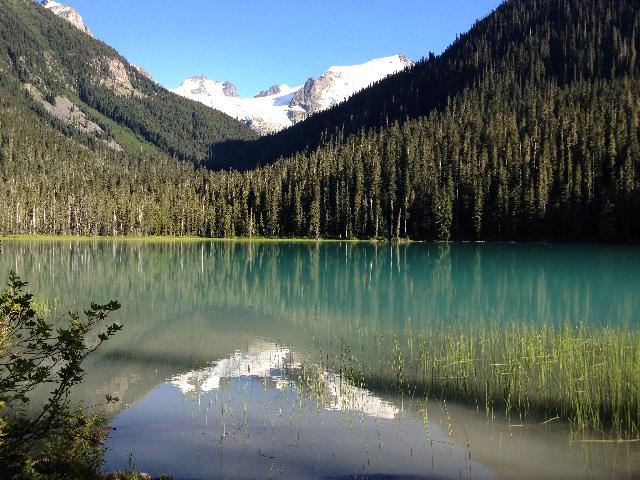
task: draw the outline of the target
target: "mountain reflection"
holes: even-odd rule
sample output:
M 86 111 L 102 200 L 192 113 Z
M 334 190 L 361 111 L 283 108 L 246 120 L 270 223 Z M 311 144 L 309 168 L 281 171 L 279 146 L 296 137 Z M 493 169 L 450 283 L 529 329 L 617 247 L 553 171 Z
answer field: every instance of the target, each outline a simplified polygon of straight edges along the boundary
M 116 299 L 123 305 L 116 318 L 125 328 L 94 355 L 87 364 L 88 382 L 77 389 L 76 398 L 92 404 L 106 393 L 114 393 L 123 400 L 118 409 L 131 404 L 159 384 L 181 372 L 210 368 L 211 359 L 228 359 L 238 350 L 246 353 L 255 338 L 271 339 L 305 355 L 322 345 L 357 334 L 378 335 L 386 340 L 413 332 L 417 335 L 431 324 L 475 324 L 518 321 L 553 323 L 637 325 L 640 308 L 639 284 L 640 250 L 637 246 L 612 246 L 521 244 L 384 244 L 249 242 L 177 242 L 69 241 L 40 242 L 7 240 L 0 258 L 0 272 L 17 271 L 39 297 L 49 298 L 53 318 L 84 309 L 91 301 L 100 302 Z
M 232 355 L 226 358 L 213 362 L 211 366 L 177 375 L 169 382 L 176 386 L 186 395 L 198 397 L 202 394 L 220 388 L 222 379 L 245 377 L 254 377 L 269 380 L 279 387 L 283 381 L 284 369 L 293 367 L 291 363 L 285 365 L 286 360 L 291 354 L 290 349 L 256 339 L 249 347 L 247 352 L 242 352 L 238 350 Z
M 14 269 L 37 295 L 48 299 L 53 319 L 84 309 L 92 302 L 119 301 L 123 306 L 114 317 L 125 328 L 87 360 L 87 381 L 76 388 L 73 399 L 92 406 L 108 393 L 121 398 L 109 413 L 114 428 L 106 465 L 112 470 L 125 467 L 133 449 L 137 463 L 156 475 L 170 470 L 179 478 L 264 478 L 268 476 L 303 478 L 311 470 L 321 478 L 351 475 L 426 475 L 436 478 L 460 478 L 461 468 L 475 478 L 494 478 L 493 473 L 479 462 L 505 470 L 507 479 L 523 471 L 550 470 L 538 477 L 572 478 L 581 467 L 581 451 L 570 446 L 562 432 L 550 436 L 551 425 L 535 425 L 518 436 L 509 425 L 490 422 L 473 408 L 433 405 L 426 421 L 426 407 L 362 388 L 365 379 L 354 379 L 343 371 L 333 371 L 329 354 L 343 354 L 342 343 L 363 334 L 390 349 L 396 339 L 402 340 L 448 323 L 463 325 L 520 321 L 536 323 L 637 326 L 640 310 L 640 247 L 632 246 L 517 244 L 383 244 L 317 243 L 55 241 L 57 242 L 6 241 L 0 260 L 0 275 Z M 378 352 L 348 351 L 365 367 Z M 603 449 L 594 462 L 616 457 Z M 449 432 L 451 416 L 462 428 Z M 594 473 L 593 478 L 606 478 L 607 469 Z M 473 460 L 465 445 L 471 445 Z
M 301 364 L 293 359 L 300 357 L 286 347 L 262 340 L 254 340 L 246 352 L 237 351 L 228 357 L 214 362 L 210 366 L 177 375 L 170 380 L 171 384 L 179 388 L 183 394 L 200 399 L 203 394 L 226 387 L 224 382 L 234 378 L 251 377 L 261 379 L 273 387 L 281 390 L 291 388 L 303 393 L 305 387 L 297 381 L 297 374 L 302 368 Z M 391 402 L 385 401 L 367 390 L 354 385 L 338 373 L 322 371 L 318 377 L 322 390 L 319 396 L 323 407 L 329 410 L 358 412 L 379 418 L 394 419 L 399 409 Z

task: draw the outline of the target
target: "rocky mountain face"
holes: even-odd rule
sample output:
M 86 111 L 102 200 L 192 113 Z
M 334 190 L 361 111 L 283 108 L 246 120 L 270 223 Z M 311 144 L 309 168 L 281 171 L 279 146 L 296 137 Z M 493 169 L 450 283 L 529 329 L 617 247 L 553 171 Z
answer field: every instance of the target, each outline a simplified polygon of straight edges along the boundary
M 53 0 L 43 0 L 42 5 L 54 13 L 54 14 L 63 18 L 80 30 L 88 35 L 93 36 L 89 29 L 85 24 L 80 14 L 76 10 L 71 7 Z
M 297 120 L 292 119 L 293 124 L 309 115 L 329 108 L 343 101 L 358 91 L 391 74 L 413 65 L 412 61 L 401 55 L 388 57 L 375 59 L 360 65 L 341 67 L 332 67 L 318 78 L 310 78 L 296 93 L 290 103 L 290 107 L 299 106 L 304 112 L 304 117 Z
M 279 85 L 274 85 L 265 90 L 261 91 L 256 94 L 254 98 L 258 98 L 275 95 L 281 92 L 281 89 Z
M 303 86 L 291 87 L 286 84 L 274 85 L 250 98 L 242 98 L 238 96 L 235 86 L 229 82 L 222 83 L 202 76 L 189 77 L 179 86 L 171 91 L 219 110 L 244 122 L 260 135 L 274 133 L 295 124 L 313 114 L 329 108 L 345 100 L 360 90 L 391 74 L 413 65 L 412 61 L 401 55 L 395 55 L 372 60 L 363 64 L 350 66 L 332 67 L 320 76 L 309 78 Z
M 227 81 L 222 84 L 223 90 L 224 95 L 228 97 L 239 97 L 239 95 L 237 91 L 237 87 L 232 83 Z
M 114 140 L 108 137 L 102 127 L 90 119 L 87 115 L 68 99 L 62 96 L 56 96 L 50 101 L 44 98 L 41 92 L 37 90 L 34 86 L 26 83 L 25 88 L 38 103 L 50 114 L 65 124 L 73 127 L 81 132 L 95 137 L 109 147 L 117 151 L 123 151 L 122 147 Z
M 95 72 L 95 79 L 101 84 L 112 90 L 116 95 L 125 96 L 131 95 L 136 96 L 143 96 L 140 92 L 136 91 L 132 84 L 125 65 L 120 59 L 107 56 L 91 59 L 90 64 Z M 76 10 L 69 6 L 53 0 L 42 0 L 41 5 L 56 15 L 64 19 L 89 36 L 95 38 L 85 24 L 81 16 Z M 150 74 L 140 66 L 131 65 L 136 70 L 147 78 L 153 80 Z
M 56 15 L 66 20 L 80 30 L 90 36 L 95 38 L 86 25 L 78 11 L 69 6 L 53 0 L 42 0 L 41 5 Z M 106 70 L 116 86 L 121 87 L 126 91 L 133 91 L 124 67 L 120 62 L 116 62 L 107 59 L 105 66 Z M 132 67 L 149 80 L 155 81 L 149 72 L 141 66 L 131 64 Z M 102 68 L 101 62 L 97 60 L 93 63 L 98 69 Z
M 139 65 L 131 64 L 132 67 L 146 78 L 150 80 L 155 82 L 155 80 L 149 72 L 143 67 Z

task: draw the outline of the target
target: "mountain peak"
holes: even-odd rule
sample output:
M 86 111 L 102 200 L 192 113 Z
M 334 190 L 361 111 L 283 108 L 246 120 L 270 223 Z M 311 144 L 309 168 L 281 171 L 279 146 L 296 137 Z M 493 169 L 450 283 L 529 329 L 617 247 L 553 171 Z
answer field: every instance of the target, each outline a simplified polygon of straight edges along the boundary
M 270 96 L 275 95 L 281 92 L 282 90 L 281 85 L 274 85 L 265 90 L 263 90 L 257 93 L 254 97 L 254 98 L 258 98 Z
M 185 79 L 176 90 L 182 92 L 183 96 L 188 96 L 190 95 L 208 97 L 239 97 L 236 86 L 229 81 L 221 82 L 209 79 L 203 75 L 195 75 Z
M 173 92 L 200 102 L 206 105 L 224 112 L 233 117 L 242 120 L 260 134 L 274 133 L 292 125 L 312 114 L 329 108 L 343 101 L 358 91 L 387 76 L 414 64 L 402 54 L 374 59 L 360 65 L 342 66 L 333 66 L 318 78 L 309 78 L 303 86 L 291 87 L 285 83 L 273 85 L 267 89 L 259 92 L 253 98 L 242 98 L 238 96 L 236 88 L 232 83 L 210 80 L 203 76 L 189 77 L 177 88 Z
M 188 81 L 195 82 L 201 82 L 208 81 L 208 79 L 206 76 L 202 75 L 197 75 L 193 76 L 187 77 L 183 83 L 190 82 Z
M 53 0 L 42 0 L 41 5 L 56 15 L 66 20 L 80 30 L 93 38 L 93 35 L 85 24 L 80 14 L 76 10 L 69 6 Z
M 385 76 L 399 71 L 414 64 L 410 59 L 400 54 L 399 54 L 389 56 L 376 58 L 361 64 L 346 66 L 332 66 L 327 70 L 328 72 L 339 73 L 347 72 L 351 74 L 355 73 L 359 70 L 364 71 L 377 71 Z
M 223 93 L 228 97 L 239 97 L 239 95 L 237 91 L 237 88 L 233 83 L 226 81 L 222 84 L 223 89 Z
M 290 107 L 299 107 L 302 111 L 294 111 L 292 120 L 299 121 L 314 113 L 324 110 L 340 103 L 354 94 L 387 76 L 398 72 L 413 64 L 411 60 L 401 55 L 395 55 L 374 59 L 358 65 L 342 66 L 332 66 L 318 78 L 310 78 L 305 84 L 295 95 L 290 103 Z

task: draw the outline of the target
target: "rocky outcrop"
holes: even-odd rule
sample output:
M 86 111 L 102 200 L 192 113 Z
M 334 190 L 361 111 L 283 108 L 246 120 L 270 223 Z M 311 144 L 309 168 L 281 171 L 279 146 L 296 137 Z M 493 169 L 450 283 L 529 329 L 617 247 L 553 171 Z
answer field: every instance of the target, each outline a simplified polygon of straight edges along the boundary
M 287 111 L 287 115 L 292 125 L 302 121 L 309 117 L 310 113 L 301 107 L 296 109 L 292 108 Z
M 111 148 L 117 151 L 122 151 L 122 147 L 112 139 L 106 137 L 104 130 L 97 124 L 89 119 L 86 114 L 67 98 L 63 96 L 57 96 L 50 102 L 45 99 L 41 92 L 32 85 L 28 84 L 24 86 L 31 95 L 48 113 L 64 123 L 73 127 L 79 131 L 97 138 Z
M 98 82 L 111 90 L 117 95 L 122 96 L 141 96 L 141 93 L 134 89 L 124 64 L 120 59 L 104 56 L 93 60 L 92 65 L 95 69 Z
M 296 107 L 301 107 L 297 110 L 292 110 L 290 117 L 294 121 L 293 117 L 298 119 L 294 123 L 303 119 L 312 114 L 330 107 L 334 104 L 327 104 L 323 97 L 325 92 L 329 90 L 336 82 L 338 75 L 330 71 L 328 71 L 318 78 L 309 78 L 302 88 L 296 92 L 289 105 L 291 108 Z
M 129 95 L 140 96 L 140 93 L 135 90 L 132 85 L 125 66 L 123 62 L 117 58 L 102 57 L 94 60 L 92 64 L 96 70 L 99 83 L 114 91 L 117 95 L 124 96 Z M 83 19 L 77 11 L 71 7 L 53 0 L 42 0 L 41 5 L 56 15 L 64 19 L 88 35 L 94 37 L 84 23 Z M 153 80 L 149 74 L 142 67 L 134 66 L 140 73 Z
M 225 96 L 230 97 L 239 97 L 239 95 L 237 91 L 237 88 L 233 83 L 226 81 L 222 84 L 223 91 Z
M 51 0 L 42 0 L 42 6 L 58 16 L 66 20 L 80 30 L 90 36 L 93 36 L 80 15 L 75 9 L 64 4 Z
M 262 136 L 272 134 L 277 132 L 281 130 L 282 126 L 277 123 L 270 122 L 259 117 L 255 117 L 244 122 L 257 133 Z
M 154 82 L 155 82 L 155 80 L 149 72 L 144 68 L 142 66 L 131 64 L 131 68 L 132 67 L 139 73 L 146 78 Z
M 254 98 L 260 98 L 275 95 L 281 92 L 282 91 L 280 85 L 274 85 L 265 90 L 261 91 L 254 96 Z

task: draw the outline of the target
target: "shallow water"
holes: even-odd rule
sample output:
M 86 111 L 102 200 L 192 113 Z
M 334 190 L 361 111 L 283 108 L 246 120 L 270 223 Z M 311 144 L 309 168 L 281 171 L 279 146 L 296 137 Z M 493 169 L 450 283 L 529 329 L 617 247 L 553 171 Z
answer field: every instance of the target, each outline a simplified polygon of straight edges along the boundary
M 425 408 L 424 402 L 366 390 L 351 384 L 337 372 L 315 371 L 311 384 L 302 363 L 318 355 L 317 346 L 364 331 L 395 337 L 435 324 L 481 324 L 516 321 L 637 328 L 640 309 L 640 247 L 629 246 L 518 244 L 399 245 L 223 242 L 169 243 L 119 242 L 47 242 L 5 241 L 0 274 L 14 268 L 40 297 L 47 298 L 53 311 L 81 310 L 91 301 L 119 300 L 124 307 L 113 317 L 124 324 L 124 330 L 107 343 L 88 365 L 88 381 L 76 390 L 76 398 L 91 404 L 108 392 L 122 399 L 110 412 L 113 426 L 107 458 L 108 469 L 126 468 L 130 457 L 138 468 L 157 474 L 170 471 L 177 478 L 349 478 L 353 476 L 424 478 L 635 478 L 640 472 L 639 445 L 580 444 L 565 424 L 488 417 L 484 409 L 430 400 Z

